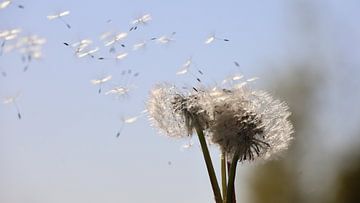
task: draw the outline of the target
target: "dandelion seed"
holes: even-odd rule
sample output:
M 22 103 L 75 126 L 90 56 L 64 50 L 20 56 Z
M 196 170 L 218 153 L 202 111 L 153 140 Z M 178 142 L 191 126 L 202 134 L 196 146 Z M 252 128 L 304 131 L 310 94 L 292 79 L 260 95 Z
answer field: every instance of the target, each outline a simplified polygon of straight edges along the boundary
M 30 36 L 26 36 L 19 38 L 16 44 L 15 48 L 19 50 L 19 51 L 22 55 L 21 59 L 23 63 L 25 63 L 23 70 L 25 72 L 27 71 L 33 59 L 38 60 L 42 59 L 42 45 L 46 43 L 46 39 L 40 37 L 36 35 L 28 35 Z
M 247 82 L 251 82 L 259 79 L 258 77 L 254 77 L 246 80 Z
M 137 43 L 133 45 L 133 49 L 134 51 L 145 48 L 146 46 L 146 42 L 144 41 Z
M 6 1 L 2 1 L 0 4 L 0 9 L 3 9 L 9 6 L 12 2 L 11 0 L 4 0 Z
M 115 53 L 116 51 L 116 47 L 115 49 L 116 44 L 125 39 L 128 35 L 129 34 L 125 32 L 121 32 L 119 33 L 114 35 L 110 32 L 104 32 L 100 37 L 101 40 L 104 41 L 104 46 L 107 46 L 105 47 L 111 46 L 109 50 L 110 53 Z M 125 44 L 121 43 L 120 45 L 121 47 L 125 47 Z
M 105 46 L 108 46 L 113 45 L 113 44 L 126 38 L 129 35 L 125 32 L 121 32 L 119 33 L 114 36 L 109 40 L 104 43 Z
M 183 144 L 180 149 L 182 151 L 187 150 L 193 146 L 194 144 L 194 143 L 191 138 L 187 143 Z
M 109 38 L 113 35 L 113 33 L 109 31 L 102 33 L 99 38 L 101 41 L 102 41 Z
M 124 123 L 131 124 L 129 123 L 134 123 L 136 120 L 137 122 L 138 116 L 134 116 L 136 117 L 132 117 L 124 119 Z
M 114 94 L 119 95 L 117 96 L 122 96 L 126 94 L 130 91 L 129 88 L 124 87 L 120 86 L 116 87 L 114 87 L 105 93 L 105 95 Z
M 0 39 L 2 39 L 3 40 L 0 47 L 0 56 L 2 55 L 4 47 L 5 47 L 6 42 L 17 38 L 19 33 L 22 31 L 19 29 L 12 29 L 10 30 L 5 30 L 0 32 Z
M 132 31 L 137 29 L 137 26 L 134 26 L 130 28 L 129 31 Z
M 116 59 L 121 60 L 127 57 L 128 55 L 129 54 L 125 52 L 123 53 L 119 53 L 116 57 Z
M 109 75 L 108 76 L 98 79 L 91 80 L 91 83 L 95 85 L 99 85 L 99 88 L 98 93 L 100 94 L 102 90 L 102 84 L 106 83 L 107 82 L 113 78 L 111 77 L 113 76 Z
M 56 14 L 50 15 L 47 16 L 48 21 L 49 20 L 51 20 L 58 19 L 66 25 L 68 29 L 72 29 L 71 28 L 70 24 L 66 22 L 63 18 L 65 16 L 69 15 L 70 13 L 70 11 L 64 11 Z
M 17 37 L 18 35 L 21 31 L 20 29 L 12 29 L 10 30 L 5 30 L 0 32 L 0 38 L 3 38 L 5 40 L 11 40 Z
M 240 64 L 236 61 L 234 61 L 235 66 L 240 67 Z
M 240 89 L 247 85 L 247 82 L 242 82 L 238 84 L 236 84 L 235 83 L 234 88 L 239 89 Z
M 139 76 L 139 74 L 141 73 L 137 72 L 133 74 L 132 73 L 131 69 L 127 70 L 124 70 L 121 75 L 124 76 L 123 80 L 122 85 L 118 85 L 112 88 L 105 93 L 105 95 L 116 95 L 118 98 L 121 97 L 128 95 L 128 94 L 132 88 L 133 84 L 133 79 Z
M 233 82 L 241 80 L 244 76 L 239 74 L 234 74 L 236 75 L 233 75 L 224 79 L 222 82 L 222 85 L 229 83 L 232 84 Z
M 132 20 L 132 24 L 136 25 L 137 24 L 145 24 L 152 19 L 150 14 L 146 14 L 138 18 L 133 21 Z
M 26 72 L 28 70 L 29 66 L 30 65 L 25 65 L 23 69 L 23 72 Z
M 192 59 L 190 58 L 188 59 L 187 60 L 176 73 L 178 75 L 186 74 L 189 70 L 190 67 L 192 63 Z
M 83 51 L 87 48 L 93 43 L 92 40 L 88 39 L 85 39 L 81 40 L 77 42 L 71 43 L 71 46 L 74 50 L 75 48 L 75 54 L 77 54 Z M 69 46 L 69 43 L 63 43 L 68 46 Z
M 118 138 L 121 134 L 126 123 L 127 124 L 131 124 L 136 122 L 139 117 L 140 116 L 135 116 L 131 117 L 123 118 L 121 119 L 122 123 L 121 126 L 118 132 L 117 133 L 116 137 Z
M 205 44 L 209 44 L 215 41 L 215 40 L 219 40 L 228 42 L 230 40 L 225 38 L 220 38 L 216 36 L 213 34 L 211 35 L 205 40 Z
M 163 44 L 167 44 L 173 41 L 175 41 L 174 38 L 173 38 L 176 33 L 177 32 L 171 32 L 173 33 L 169 36 L 165 35 L 158 37 L 160 38 L 154 38 L 156 39 L 152 38 L 152 39 L 157 40 L 158 43 Z
M 211 36 L 207 38 L 205 42 L 205 44 L 209 44 L 213 42 L 215 40 L 215 36 Z
M 17 112 L 18 119 L 20 120 L 22 117 L 21 113 L 20 112 L 19 108 L 16 101 L 17 101 L 17 100 L 20 95 L 20 93 L 18 93 L 14 96 L 6 97 L 3 101 L 4 104 L 10 104 L 14 105 L 15 108 Z
M 77 53 L 77 57 L 80 58 L 87 56 L 91 56 L 89 57 L 93 58 L 95 57 L 93 54 L 99 51 L 99 48 L 97 47 L 95 48 L 90 50 Z
M 201 79 L 194 74 L 194 73 L 190 71 L 190 67 L 192 66 L 193 62 L 191 57 L 187 59 L 187 60 L 180 68 L 176 73 L 176 75 L 183 75 L 188 73 L 193 77 L 199 82 L 201 83 Z M 200 70 L 196 71 L 201 74 L 202 76 L 203 74 L 204 73 Z
M 150 14 L 146 14 L 142 16 L 140 16 L 140 17 L 136 19 L 131 22 L 133 25 L 130 29 L 130 31 L 135 30 L 137 29 L 138 25 L 145 25 L 151 20 L 152 20 L 151 16 Z

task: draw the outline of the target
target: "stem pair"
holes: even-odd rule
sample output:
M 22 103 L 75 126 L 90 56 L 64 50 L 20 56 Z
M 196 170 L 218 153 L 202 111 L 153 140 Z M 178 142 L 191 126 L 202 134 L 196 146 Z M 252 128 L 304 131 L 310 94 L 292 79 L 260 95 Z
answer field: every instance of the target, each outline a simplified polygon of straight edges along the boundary
M 212 162 L 207 145 L 204 134 L 200 126 L 199 125 L 195 125 L 195 127 L 199 140 L 202 150 L 208 173 L 212 187 L 216 203 L 222 203 L 222 198 L 219 186 L 217 180 L 216 176 Z
M 232 162 L 229 168 L 228 182 L 226 185 L 226 156 L 224 152 L 222 152 L 221 157 L 221 168 L 222 188 L 222 192 L 224 199 L 222 199 L 221 191 L 220 190 L 214 169 L 211 158 L 202 128 L 196 123 L 195 127 L 199 140 L 203 154 L 207 169 L 211 184 L 215 199 L 216 203 L 236 203 L 235 196 L 235 192 L 234 194 L 235 189 L 234 185 L 235 181 L 236 169 L 239 157 L 239 153 L 236 153 L 233 158 Z

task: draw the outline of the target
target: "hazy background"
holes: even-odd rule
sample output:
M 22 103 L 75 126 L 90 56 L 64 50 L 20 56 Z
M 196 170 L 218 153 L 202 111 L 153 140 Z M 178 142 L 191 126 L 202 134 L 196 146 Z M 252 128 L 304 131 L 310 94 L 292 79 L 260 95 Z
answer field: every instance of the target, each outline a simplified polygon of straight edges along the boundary
M 116 139 L 116 133 L 121 128 L 121 117 L 138 115 L 144 108 L 149 89 L 158 81 L 167 81 L 189 86 L 197 83 L 192 76 L 176 76 L 177 69 L 190 57 L 204 73 L 203 80 L 204 84 L 213 84 L 238 71 L 248 77 L 261 77 L 253 86 L 269 91 L 275 96 L 289 103 L 295 128 L 295 140 L 284 158 L 261 165 L 251 164 L 240 164 L 236 183 L 239 202 L 355 202 L 359 200 L 360 166 L 360 111 L 358 105 L 360 101 L 359 59 L 360 43 L 360 1 L 311 0 L 241 1 L 110 1 L 14 1 L 8 8 L 0 10 L 0 31 L 13 28 L 22 28 L 22 35 L 36 34 L 47 39 L 47 43 L 43 46 L 43 59 L 32 63 L 24 74 L 20 54 L 16 52 L 5 53 L 0 58 L 0 69 L 7 72 L 7 77 L 0 76 L 0 98 L 10 96 L 22 91 L 18 103 L 23 118 L 18 120 L 14 106 L 0 104 L 0 203 L 29 203 L 168 202 L 212 202 L 212 192 L 200 150 L 194 137 L 194 147 L 181 151 L 181 146 L 190 140 L 172 140 L 160 135 L 150 127 L 145 115 L 135 123 L 124 126 L 121 136 Z M 98 38 L 105 31 L 128 31 L 132 19 L 147 13 L 151 14 L 153 19 L 148 25 L 130 33 L 125 42 L 129 57 L 117 63 L 111 60 L 99 61 L 87 57 L 79 59 L 62 42 L 73 42 L 90 37 L 101 49 L 100 54 L 108 55 Z M 135 87 L 126 98 L 118 99 L 97 93 L 98 88 L 89 81 L 105 74 L 113 75 L 113 81 L 104 86 L 104 90 L 110 89 L 112 82 L 123 83 L 121 72 L 130 69 L 141 74 L 134 81 Z M 133 52 L 131 48 L 132 43 L 170 33 L 176 31 L 175 42 L 165 45 L 150 42 L 145 49 Z M 71 15 L 64 17 L 73 28 L 69 29 L 58 20 L 48 21 L 46 16 L 64 10 L 71 10 Z M 211 33 L 231 40 L 227 42 L 217 41 L 207 46 L 203 43 Z M 215 166 L 219 166 L 216 146 L 212 148 Z M 233 64 L 234 60 L 240 64 L 240 69 Z M 25 9 L 16 8 L 20 3 Z

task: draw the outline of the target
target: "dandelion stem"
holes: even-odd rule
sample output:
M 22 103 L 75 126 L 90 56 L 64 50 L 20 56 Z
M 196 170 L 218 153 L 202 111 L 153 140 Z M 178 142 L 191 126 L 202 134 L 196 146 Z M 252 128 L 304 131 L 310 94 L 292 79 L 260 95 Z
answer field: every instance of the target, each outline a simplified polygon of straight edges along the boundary
M 212 187 L 216 203 L 222 203 L 222 198 L 219 186 L 217 180 L 216 176 L 212 162 L 209 152 L 206 142 L 204 134 L 200 126 L 199 125 L 195 125 L 195 127 L 199 140 L 202 150 L 208 173 Z
M 234 185 L 235 181 L 236 169 L 239 157 L 239 153 L 235 153 L 233 157 L 232 162 L 230 166 L 229 175 L 227 191 L 226 198 L 226 203 L 232 203 L 236 202 L 235 197 L 235 192 L 234 194 L 235 189 Z
M 226 183 L 227 185 L 226 176 L 226 161 L 225 152 L 222 152 L 221 155 L 221 170 L 222 186 L 222 190 L 223 202 L 225 203 L 226 201 L 226 193 L 227 187 Z

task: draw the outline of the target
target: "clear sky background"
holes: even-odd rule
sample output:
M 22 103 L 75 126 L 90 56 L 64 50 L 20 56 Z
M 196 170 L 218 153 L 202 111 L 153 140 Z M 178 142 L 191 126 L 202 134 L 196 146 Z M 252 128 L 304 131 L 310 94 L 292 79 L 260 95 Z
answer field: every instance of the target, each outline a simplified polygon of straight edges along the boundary
M 48 40 L 43 47 L 43 59 L 33 62 L 25 74 L 19 53 L 13 52 L 0 56 L 0 69 L 7 71 L 7 77 L 0 77 L 0 98 L 10 96 L 22 91 L 18 103 L 23 118 L 18 121 L 15 109 L 8 105 L 0 105 L 0 202 L 15 203 L 55 203 L 66 202 L 70 203 L 161 202 L 212 202 L 212 192 L 200 150 L 196 143 L 190 150 L 180 151 L 181 145 L 190 140 L 173 140 L 160 135 L 150 125 L 145 115 L 136 122 L 125 126 L 119 138 L 115 136 L 121 125 L 121 117 L 138 115 L 144 108 L 149 89 L 157 82 L 166 81 L 189 86 L 197 83 L 191 75 L 177 76 L 176 72 L 190 56 L 198 68 L 204 72 L 203 80 L 205 84 L 213 84 L 236 72 L 240 72 L 247 77 L 257 76 L 261 78 L 255 85 L 267 90 L 265 84 L 270 82 L 272 76 L 287 71 L 283 64 L 309 56 L 309 50 L 317 49 L 333 62 L 325 68 L 329 75 L 329 88 L 323 104 L 333 110 L 324 116 L 327 130 L 343 132 L 355 127 L 359 120 L 359 110 L 352 107 L 359 101 L 359 75 L 360 27 L 358 23 L 360 5 L 359 1 L 317 1 L 312 8 L 321 22 L 318 27 L 320 42 L 303 37 L 299 16 L 309 17 L 309 25 L 312 21 L 306 10 L 301 11 L 302 0 L 294 4 L 284 0 L 268 1 L 138 1 L 117 1 L 113 0 L 93 1 L 47 1 L 43 0 L 19 1 L 14 0 L 13 4 L 0 11 L 0 30 L 22 28 L 22 35 L 35 34 Z M 112 60 L 100 61 L 87 57 L 78 59 L 62 42 L 73 42 L 88 38 L 101 48 L 99 55 L 109 55 L 99 40 L 99 36 L 106 31 L 127 32 L 133 19 L 148 12 L 154 19 L 130 34 L 125 42 L 129 56 L 122 61 L 116 62 Z M 108 73 L 113 76 L 113 80 L 104 86 L 104 90 L 111 88 L 113 83 L 123 84 L 124 80 L 120 72 L 129 69 L 141 73 L 133 82 L 135 86 L 126 98 L 118 99 L 98 93 L 98 88 L 89 81 Z M 144 50 L 132 51 L 130 46 L 139 41 L 175 32 L 174 41 L 166 45 L 150 42 Z M 72 13 L 64 18 L 73 27 L 69 29 L 59 20 L 49 21 L 45 16 L 68 9 Z M 330 147 L 343 146 L 352 140 L 352 136 L 330 137 L 326 144 Z M 229 42 L 218 41 L 206 46 L 203 41 L 212 33 L 230 40 Z M 218 164 L 216 147 L 213 147 L 215 165 Z M 234 65 L 234 61 L 240 62 L 240 69 Z M 239 191 L 246 187 L 239 182 Z M 17 8 L 18 3 L 24 5 L 24 9 Z

